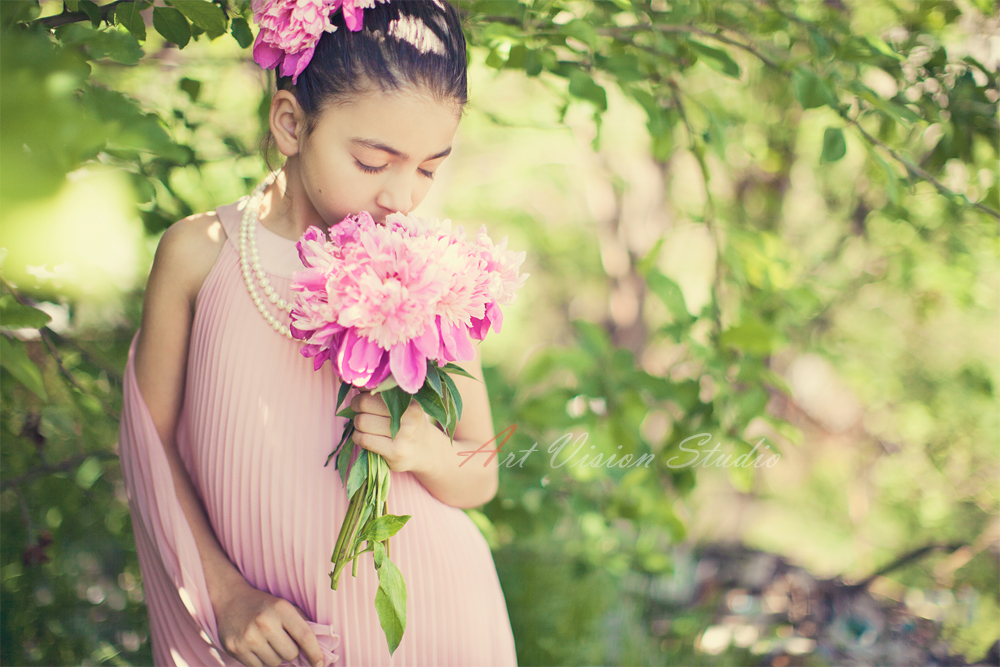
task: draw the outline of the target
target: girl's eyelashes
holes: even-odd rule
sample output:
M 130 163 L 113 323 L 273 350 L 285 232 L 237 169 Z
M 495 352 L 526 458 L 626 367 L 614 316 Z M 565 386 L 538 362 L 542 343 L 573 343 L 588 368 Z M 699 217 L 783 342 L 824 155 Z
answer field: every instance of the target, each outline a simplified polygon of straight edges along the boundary
M 385 169 L 387 165 L 384 165 L 380 167 L 374 167 L 364 164 L 356 159 L 355 160 L 356 164 L 363 172 L 371 174 L 375 174 L 379 173 Z
M 373 167 L 365 164 L 356 159 L 354 160 L 359 169 L 368 174 L 377 174 L 383 171 L 388 165 L 383 165 L 379 167 Z M 417 170 L 426 178 L 433 180 L 435 173 L 422 169 Z

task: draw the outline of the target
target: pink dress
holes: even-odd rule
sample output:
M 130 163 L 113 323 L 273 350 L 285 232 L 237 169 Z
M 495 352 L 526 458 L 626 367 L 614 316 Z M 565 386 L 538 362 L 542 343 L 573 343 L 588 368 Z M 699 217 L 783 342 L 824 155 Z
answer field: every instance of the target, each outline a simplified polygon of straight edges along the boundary
M 319 639 L 327 664 L 342 667 L 385 665 L 493 667 L 516 664 L 515 647 L 505 601 L 488 544 L 465 511 L 440 502 L 410 473 L 391 473 L 388 513 L 413 516 L 391 541 L 391 556 L 407 585 L 407 626 L 396 652 L 390 656 L 374 605 L 378 581 L 371 552 L 361 555 L 356 578 L 346 566 L 336 591 L 330 589 L 330 557 L 349 501 L 333 462 L 323 465 L 348 420 L 334 415 L 339 381 L 329 362 L 315 372 L 312 361 L 299 354 L 300 343 L 276 333 L 257 311 L 244 285 L 237 243 L 244 199 L 216 210 L 229 238 L 198 294 L 190 342 L 184 400 L 177 429 L 177 446 L 221 545 L 252 586 L 292 602 L 304 611 Z M 221 648 L 196 543 L 176 495 L 166 456 L 135 379 L 134 358 L 137 333 L 131 344 L 124 376 L 124 399 L 119 445 L 150 622 L 155 665 L 240 665 Z M 294 242 L 257 225 L 259 258 L 278 294 L 289 300 L 292 273 L 303 268 Z M 292 665 L 307 665 L 302 654 Z

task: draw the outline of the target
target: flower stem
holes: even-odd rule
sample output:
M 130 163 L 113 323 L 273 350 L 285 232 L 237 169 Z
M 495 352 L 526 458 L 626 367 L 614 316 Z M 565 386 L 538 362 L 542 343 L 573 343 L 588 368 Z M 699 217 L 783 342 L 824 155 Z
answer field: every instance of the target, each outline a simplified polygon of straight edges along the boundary
M 339 581 L 339 576 L 347 561 L 346 554 L 351 553 L 350 559 L 354 558 L 356 536 L 360 527 L 360 520 L 367 493 L 368 482 L 366 478 L 351 500 L 334 549 L 333 556 L 334 570 L 331 576 L 331 588 L 336 591 Z M 356 567 L 351 572 L 356 577 Z

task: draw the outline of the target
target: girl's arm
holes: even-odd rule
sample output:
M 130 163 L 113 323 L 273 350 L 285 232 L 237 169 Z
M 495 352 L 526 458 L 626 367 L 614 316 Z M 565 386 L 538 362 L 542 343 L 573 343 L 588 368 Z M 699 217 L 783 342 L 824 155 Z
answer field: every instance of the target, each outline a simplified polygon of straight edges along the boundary
M 299 610 L 289 602 L 253 588 L 233 564 L 217 539 L 177 448 L 175 438 L 178 418 L 182 407 L 195 296 L 217 257 L 225 237 L 214 215 L 206 214 L 183 220 L 171 226 L 161 237 L 145 291 L 141 326 L 134 359 L 137 384 L 155 425 L 171 468 L 176 495 L 191 528 L 203 566 L 207 587 L 216 616 L 219 637 L 227 652 L 242 663 L 254 667 L 264 664 L 274 667 L 297 656 L 300 646 L 312 665 L 321 664 L 323 659 L 317 639 Z
M 507 454 L 503 450 L 491 456 L 498 445 L 495 436 L 490 405 L 481 365 L 480 342 L 473 341 L 477 356 L 471 361 L 458 364 L 479 381 L 456 374 L 450 374 L 463 400 L 462 417 L 455 430 L 453 445 L 445 433 L 438 428 L 431 429 L 431 453 L 426 463 L 412 472 L 429 492 L 445 504 L 461 508 L 478 507 L 490 501 L 497 493 L 499 462 Z M 504 435 L 497 439 L 503 441 Z

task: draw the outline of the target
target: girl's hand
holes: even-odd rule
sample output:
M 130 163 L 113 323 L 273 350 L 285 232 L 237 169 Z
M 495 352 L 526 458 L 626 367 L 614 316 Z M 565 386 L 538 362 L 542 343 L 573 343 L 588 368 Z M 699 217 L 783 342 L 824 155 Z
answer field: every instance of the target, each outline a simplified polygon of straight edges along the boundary
M 313 667 L 323 666 L 324 660 L 316 635 L 306 623 L 306 617 L 300 609 L 286 600 L 259 590 L 246 583 L 234 590 L 216 610 L 218 633 L 225 649 L 231 656 L 247 667 L 278 667 L 282 664 L 296 659 L 301 651 Z
M 358 446 L 382 455 L 391 470 L 396 472 L 417 471 L 427 468 L 432 450 L 428 445 L 429 439 L 437 434 L 443 434 L 432 423 L 417 401 L 413 398 L 401 417 L 400 428 L 395 438 L 390 439 L 390 413 L 381 395 L 362 391 L 352 399 L 350 407 L 358 413 L 353 418 L 355 429 L 352 438 Z

